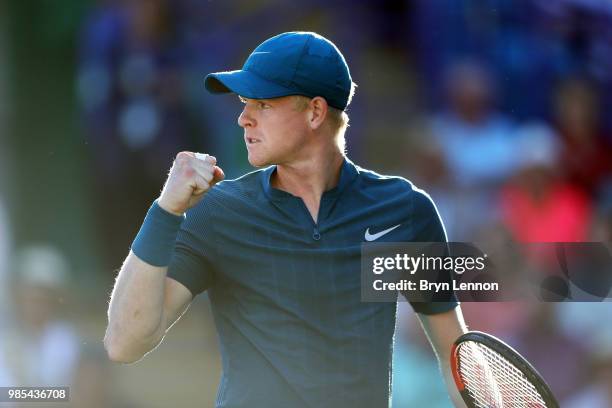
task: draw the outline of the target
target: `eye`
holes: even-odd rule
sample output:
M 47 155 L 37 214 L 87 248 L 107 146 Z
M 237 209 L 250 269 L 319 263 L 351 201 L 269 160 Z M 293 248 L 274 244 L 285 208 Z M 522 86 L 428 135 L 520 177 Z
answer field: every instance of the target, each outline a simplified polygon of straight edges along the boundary
M 271 107 L 272 106 L 264 102 L 260 101 L 258 101 L 258 107 L 261 109 L 267 109 Z

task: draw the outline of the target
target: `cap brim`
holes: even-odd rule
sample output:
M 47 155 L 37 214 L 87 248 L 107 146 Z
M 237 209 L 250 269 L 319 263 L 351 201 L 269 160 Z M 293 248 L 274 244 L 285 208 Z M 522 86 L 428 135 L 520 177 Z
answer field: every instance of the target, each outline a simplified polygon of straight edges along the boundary
M 210 92 L 214 94 L 227 93 L 235 93 L 241 96 L 254 99 L 265 99 L 291 95 L 296 94 L 296 91 L 266 80 L 248 71 L 240 70 L 235 71 L 221 72 L 208 74 L 205 79 L 205 88 Z

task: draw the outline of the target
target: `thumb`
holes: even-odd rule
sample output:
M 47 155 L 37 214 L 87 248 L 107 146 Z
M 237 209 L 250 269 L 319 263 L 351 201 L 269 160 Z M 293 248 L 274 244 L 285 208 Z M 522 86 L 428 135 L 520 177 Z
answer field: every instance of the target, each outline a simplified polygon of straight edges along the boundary
M 214 168 L 213 179 L 213 183 L 215 184 L 221 181 L 225 178 L 225 175 L 223 171 L 220 167 L 215 165 Z

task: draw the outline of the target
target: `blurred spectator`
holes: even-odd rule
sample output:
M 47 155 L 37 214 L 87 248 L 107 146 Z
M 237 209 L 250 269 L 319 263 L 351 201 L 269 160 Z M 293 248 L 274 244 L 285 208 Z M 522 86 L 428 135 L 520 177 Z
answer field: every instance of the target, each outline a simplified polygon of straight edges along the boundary
M 513 135 L 513 123 L 508 117 L 496 112 L 494 107 L 495 93 L 495 86 L 492 74 L 483 66 L 474 61 L 463 61 L 450 66 L 446 81 L 447 86 L 448 108 L 445 112 L 435 115 L 431 123 L 431 132 L 441 154 L 451 190 L 450 197 L 445 197 L 452 203 L 443 203 L 437 196 L 432 195 L 441 207 L 442 218 L 447 222 L 447 231 L 451 240 L 471 240 L 478 229 L 490 222 L 494 216 L 490 203 L 497 190 L 498 185 L 513 173 L 516 165 Z M 452 211 L 445 214 L 445 210 Z
M 518 242 L 557 242 L 586 241 L 588 234 L 592 215 L 591 200 L 580 190 L 558 178 L 557 156 L 559 148 L 554 134 L 546 125 L 526 125 L 519 133 L 517 140 L 518 153 L 520 157 L 520 168 L 512 181 L 505 185 L 501 194 L 501 220 Z
M 581 343 L 585 349 L 589 349 L 600 357 L 610 357 L 606 355 L 612 352 L 612 327 L 601 324 L 602 316 L 612 316 L 612 302 L 566 302 L 558 305 L 559 315 L 559 324 L 565 335 Z M 587 337 L 584 333 L 588 333 Z
M 510 182 L 505 185 L 500 196 L 502 222 L 518 242 L 575 242 L 588 241 L 593 215 L 593 199 L 584 190 L 569 183 L 561 175 L 559 160 L 563 147 L 559 138 L 546 124 L 529 124 L 522 127 L 517 136 L 517 144 L 520 161 L 519 170 Z M 513 338 L 517 347 L 540 372 L 549 383 L 553 391 L 561 401 L 577 391 L 590 377 L 584 362 L 588 361 L 591 348 L 585 341 L 584 332 L 594 337 L 597 330 L 592 325 L 586 330 L 580 329 L 588 320 L 586 315 L 590 315 L 600 326 L 602 313 L 595 311 L 592 304 L 573 303 L 564 304 L 543 303 L 536 308 L 527 326 L 517 332 Z M 546 259 L 541 259 L 540 267 L 546 264 Z M 583 312 L 587 314 L 582 318 L 576 316 Z
M 590 351 L 587 368 L 591 374 L 587 383 L 564 403 L 563 407 L 574 408 L 607 407 L 612 405 L 612 325 L 602 324 L 602 320 L 612 316 L 612 292 L 608 292 L 606 302 L 567 302 L 556 305 L 559 309 L 559 324 L 565 335 L 582 344 L 584 348 Z M 608 254 L 612 253 L 612 207 L 602 210 L 598 216 L 595 228 L 590 238 L 593 241 L 602 242 L 608 246 Z
M 537 305 L 523 300 L 506 300 L 502 302 L 488 302 L 484 305 L 480 302 L 462 302 L 462 308 L 466 321 L 472 330 L 477 330 L 493 334 L 505 340 L 510 341 L 524 328 Z M 494 262 L 496 272 L 501 276 L 512 277 L 520 276 L 519 272 L 525 268 L 526 260 L 522 253 L 522 248 L 514 241 L 506 228 L 500 222 L 495 222 L 480 231 L 474 244 Z M 523 280 L 518 283 L 524 284 Z
M 588 384 L 578 392 L 566 399 L 562 405 L 565 408 L 581 408 L 604 407 L 612 407 L 612 355 L 608 349 L 608 354 L 599 355 L 595 355 L 590 364 L 590 369 L 591 375 Z
M 603 189 L 607 183 L 612 183 L 612 147 L 610 138 L 605 137 L 601 120 L 601 107 L 596 90 L 592 84 L 583 79 L 571 78 L 561 82 L 555 96 L 554 106 L 555 110 L 555 122 L 563 143 L 563 148 L 560 161 L 562 173 L 569 182 L 583 190 L 585 194 L 591 195 L 597 199 L 603 195 Z
M 7 281 L 9 254 L 11 249 L 12 235 L 13 232 L 10 225 L 6 205 L 9 177 L 7 176 L 11 167 L 11 162 L 9 158 L 14 154 L 9 148 L 9 140 L 8 135 L 10 112 L 13 101 L 9 95 L 8 89 L 10 65 L 7 60 L 8 52 L 8 37 L 6 28 L 8 20 L 2 6 L 0 6 L 0 98 L 0 310 L 6 311 L 8 306 L 7 297 Z M 3 313 L 0 317 L 0 333 L 5 322 L 9 317 L 10 313 Z
M 595 78 L 603 84 L 612 85 L 612 46 L 610 39 L 612 32 L 612 9 L 609 2 L 605 1 L 575 0 L 560 0 L 552 2 L 545 0 L 529 0 L 534 6 L 533 13 L 537 18 L 537 32 L 540 37 L 547 38 L 552 46 L 550 52 L 555 71 L 549 73 L 548 77 L 554 77 L 554 73 L 564 75 L 579 73 Z
M 495 0 L 466 0 L 455 2 L 444 2 L 444 6 L 427 0 L 414 0 L 411 24 L 414 31 L 414 46 L 420 70 L 425 79 L 426 95 L 433 106 L 437 108 L 443 105 L 443 87 L 444 67 L 459 57 L 467 55 L 475 56 L 493 66 L 502 80 L 498 83 L 500 94 L 500 106 L 520 119 L 544 114 L 551 82 L 550 78 L 555 59 L 553 54 L 556 49 L 546 36 L 547 32 L 542 33 L 538 31 L 543 13 L 538 11 L 532 0 L 503 1 Z M 525 92 L 532 83 L 538 83 L 538 92 L 529 92 L 529 97 L 525 98 Z
M 465 55 L 475 55 L 495 67 L 503 81 L 500 82 L 501 106 L 520 120 L 547 117 L 550 96 L 556 78 L 579 73 L 596 79 L 608 90 L 612 84 L 612 23 L 612 15 L 608 1 L 570 0 L 519 0 L 511 1 L 489 0 L 472 0 L 437 2 L 425 0 L 414 0 L 411 5 L 410 22 L 415 59 L 424 78 L 423 84 L 426 95 L 434 107 L 441 106 L 443 68 L 451 61 Z M 608 91 L 605 95 L 608 107 L 612 100 Z M 612 119 L 607 118 L 609 127 Z M 537 83 L 537 91 L 532 87 Z
M 563 400 L 577 390 L 584 382 L 588 376 L 587 368 L 584 363 L 588 358 L 587 349 L 573 338 L 567 336 L 558 326 L 558 311 L 555 303 L 542 303 L 532 316 L 527 326 L 520 332 L 512 345 L 532 364 L 545 379 L 558 399 Z
M 492 73 L 477 62 L 466 60 L 450 66 L 446 77 L 448 110 L 433 119 L 433 132 L 446 159 L 451 176 L 455 182 L 467 187 L 480 186 L 486 187 L 507 177 L 514 170 L 513 142 L 511 132 L 514 126 L 509 118 L 495 111 L 495 83 Z
M 8 300 L 9 260 L 9 256 L 12 244 L 11 233 L 8 216 L 3 203 L 1 194 L 0 196 L 0 310 L 6 311 L 10 311 Z M 3 313 L 0 317 L 0 332 L 10 316 L 10 313 Z
M 94 181 L 91 185 L 97 210 L 98 230 L 105 249 L 107 267 L 118 265 L 128 252 L 130 240 L 134 235 L 146 209 L 158 195 L 176 153 L 182 150 L 203 151 L 199 133 L 185 101 L 182 79 L 186 58 L 182 49 L 172 3 L 165 0 L 132 0 L 126 3 L 103 2 L 91 12 L 83 27 L 78 78 L 78 94 L 81 104 L 87 142 L 92 152 Z
M 607 245 L 612 245 L 612 200 L 611 200 L 605 204 L 600 206 L 596 215 L 592 226 L 591 235 L 591 240 L 595 242 L 601 242 L 609 244 Z
M 63 319 L 59 309 L 65 301 L 65 292 L 67 288 L 69 268 L 65 259 L 60 252 L 50 246 L 32 246 L 21 251 L 16 258 L 15 267 L 15 278 L 11 290 L 14 306 L 14 320 L 12 326 L 4 329 L 0 340 L 0 373 L 5 372 L 4 385 L 15 386 L 68 386 L 72 383 L 79 354 L 79 342 L 78 337 L 71 323 Z

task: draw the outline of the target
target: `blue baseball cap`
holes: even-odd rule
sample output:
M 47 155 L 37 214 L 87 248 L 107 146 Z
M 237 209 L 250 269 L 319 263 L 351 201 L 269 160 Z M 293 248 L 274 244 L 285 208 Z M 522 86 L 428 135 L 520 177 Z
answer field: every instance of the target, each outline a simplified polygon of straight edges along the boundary
M 248 57 L 241 70 L 221 72 L 208 74 L 205 79 L 205 88 L 212 93 L 235 93 L 246 98 L 257 99 L 268 99 L 292 95 L 303 95 L 309 97 L 322 96 L 330 106 L 343 110 L 347 107 L 351 93 L 352 81 L 347 63 L 339 50 L 332 42 L 320 35 L 312 32 L 287 32 L 275 36 L 263 42 Z

